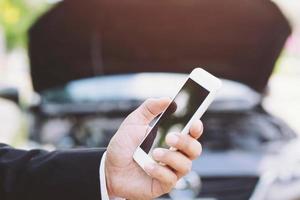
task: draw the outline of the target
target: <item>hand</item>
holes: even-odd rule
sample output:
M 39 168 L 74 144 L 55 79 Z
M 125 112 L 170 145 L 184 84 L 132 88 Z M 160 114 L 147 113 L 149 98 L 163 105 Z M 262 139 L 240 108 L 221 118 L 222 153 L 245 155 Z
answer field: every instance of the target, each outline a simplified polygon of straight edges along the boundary
M 145 200 L 155 198 L 169 192 L 180 178 L 185 175 L 191 170 L 192 160 L 198 157 L 201 152 L 201 145 L 197 140 L 202 133 L 202 124 L 200 120 L 193 124 L 190 130 L 190 135 L 185 135 L 178 133 L 167 134 L 166 142 L 170 147 L 175 147 L 179 151 L 172 151 L 168 149 L 155 149 L 153 153 L 153 158 L 159 162 L 166 164 L 166 167 L 159 164 L 153 164 L 145 168 L 150 177 L 141 169 L 133 159 L 133 155 L 136 149 L 144 138 L 149 128 L 149 124 L 154 118 L 165 110 L 172 100 L 163 98 L 165 99 L 149 99 L 127 117 L 121 125 L 119 129 L 110 142 L 108 146 L 105 166 L 105 170 L 107 181 L 108 192 L 110 196 L 126 198 L 127 199 Z

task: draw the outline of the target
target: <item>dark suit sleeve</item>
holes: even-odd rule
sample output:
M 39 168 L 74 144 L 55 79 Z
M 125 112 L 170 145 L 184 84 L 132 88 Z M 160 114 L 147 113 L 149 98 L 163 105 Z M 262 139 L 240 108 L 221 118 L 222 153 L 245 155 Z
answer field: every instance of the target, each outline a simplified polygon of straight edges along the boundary
M 33 150 L 29 151 L 19 150 L 3 144 L 0 144 L 0 199 L 3 200 L 100 200 L 99 166 L 100 164 L 101 158 L 105 150 L 97 149 L 76 150 L 58 151 L 48 152 L 41 150 Z

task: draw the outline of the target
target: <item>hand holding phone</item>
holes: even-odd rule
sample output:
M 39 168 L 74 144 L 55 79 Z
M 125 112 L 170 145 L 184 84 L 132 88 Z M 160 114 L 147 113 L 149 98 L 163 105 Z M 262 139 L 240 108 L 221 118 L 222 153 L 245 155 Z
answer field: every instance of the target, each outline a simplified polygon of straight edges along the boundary
M 108 193 L 112 196 L 122 197 L 128 199 L 152 199 L 169 192 L 180 178 L 185 175 L 190 171 L 191 163 L 199 154 L 201 150 L 201 145 L 197 140 L 200 136 L 202 132 L 201 124 L 198 120 L 213 99 L 217 90 L 220 86 L 220 82 L 215 78 L 203 70 L 199 69 L 195 69 L 188 78 L 177 95 L 173 100 L 167 99 L 149 99 L 127 117 L 126 118 L 108 145 L 105 163 L 106 183 L 108 187 Z M 166 148 L 157 148 L 153 156 L 159 164 L 155 163 L 152 157 L 152 151 L 160 146 Z M 178 151 L 169 150 L 167 144 L 178 149 Z M 177 134 L 169 134 L 165 139 L 166 133 L 174 130 Z M 175 136 L 175 140 L 171 140 L 171 136 Z M 161 165 L 159 162 L 163 162 L 166 166 Z M 140 165 L 146 172 L 146 173 L 139 167 Z M 156 122 L 151 125 L 151 120 Z
M 153 156 L 157 162 L 165 163 L 167 167 L 156 163 L 145 167 L 147 174 L 141 169 L 133 159 L 133 155 L 136 149 L 144 139 L 145 134 L 149 129 L 149 124 L 167 108 L 171 102 L 171 98 L 161 98 L 159 99 L 148 99 L 134 111 L 129 115 L 124 120 L 116 133 L 111 140 L 107 148 L 105 163 L 106 183 L 108 187 L 108 192 L 111 196 L 120 197 L 127 199 L 154 199 L 161 195 L 169 192 L 180 178 L 188 173 L 191 169 L 192 161 L 201 153 L 201 144 L 196 140 L 202 135 L 202 126 L 199 119 L 191 127 L 188 135 L 177 133 L 168 134 L 166 141 L 169 145 L 177 148 L 179 152 L 172 151 L 164 148 L 156 149 Z
M 152 157 L 153 150 L 160 147 L 169 148 L 165 141 L 167 133 L 172 132 L 179 132 L 182 134 L 188 134 L 192 124 L 202 116 L 215 97 L 221 86 L 221 81 L 201 68 L 196 68 L 191 73 L 177 94 L 173 99 L 167 108 L 156 120 L 154 124 L 147 134 L 143 141 L 136 150 L 133 157 L 136 162 L 144 169 L 147 164 L 155 162 Z

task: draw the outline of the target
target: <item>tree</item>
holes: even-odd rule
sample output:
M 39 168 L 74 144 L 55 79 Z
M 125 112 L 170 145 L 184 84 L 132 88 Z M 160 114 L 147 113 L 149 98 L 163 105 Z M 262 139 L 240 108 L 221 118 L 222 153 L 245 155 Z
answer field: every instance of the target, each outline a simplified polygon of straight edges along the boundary
M 0 24 L 3 28 L 5 33 L 6 41 L 6 46 L 7 50 L 11 50 L 17 47 L 27 47 L 27 33 L 30 27 L 34 22 L 37 18 L 39 16 L 47 10 L 51 6 L 44 1 L 14 0 L 0 0 Z

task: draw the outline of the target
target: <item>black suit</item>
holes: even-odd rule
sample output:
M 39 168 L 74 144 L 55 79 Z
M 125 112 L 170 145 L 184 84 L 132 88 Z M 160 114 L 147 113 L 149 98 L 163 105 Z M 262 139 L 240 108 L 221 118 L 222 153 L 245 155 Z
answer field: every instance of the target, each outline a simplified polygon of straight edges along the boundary
M 15 149 L 4 144 L 0 144 L 0 200 L 100 200 L 99 167 L 101 158 L 105 150 L 97 149 L 74 150 L 47 152 L 42 150 L 35 150 L 27 151 Z

